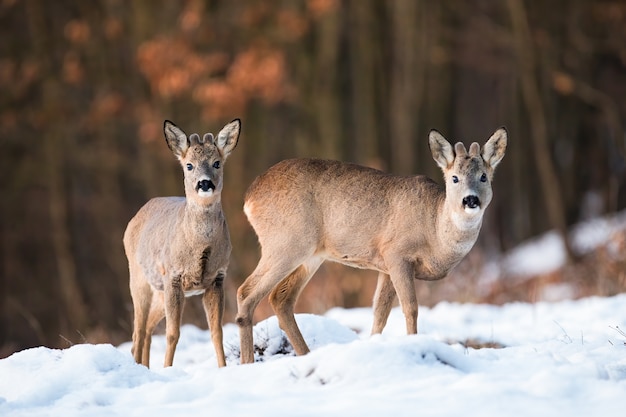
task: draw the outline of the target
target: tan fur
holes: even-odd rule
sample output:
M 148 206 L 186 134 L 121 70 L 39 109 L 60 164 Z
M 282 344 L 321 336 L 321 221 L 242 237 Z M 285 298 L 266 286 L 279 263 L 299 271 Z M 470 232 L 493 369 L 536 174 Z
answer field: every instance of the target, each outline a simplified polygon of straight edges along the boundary
M 149 367 L 151 336 L 157 324 L 165 317 L 167 345 L 164 366 L 171 366 L 179 336 L 185 296 L 201 295 L 219 366 L 225 366 L 225 358 L 222 340 L 222 320 L 224 305 L 223 283 L 229 261 L 231 246 L 226 220 L 222 211 L 220 195 L 223 183 L 223 163 L 237 144 L 241 122 L 237 119 L 225 126 L 215 139 L 212 134 L 205 134 L 202 140 L 196 133 L 189 137 L 171 122 L 165 121 L 164 130 L 167 144 L 179 160 L 183 168 L 186 197 L 165 197 L 155 198 L 146 203 L 130 221 L 125 232 L 123 240 L 129 263 L 130 287 L 134 310 L 133 353 L 136 362 Z
M 406 319 L 407 334 L 417 333 L 417 304 L 413 279 L 431 280 L 442 279 L 466 255 L 476 241 L 481 226 L 483 213 L 492 198 L 491 183 L 495 168 L 504 155 L 507 139 L 506 130 L 498 129 L 480 152 L 480 145 L 473 143 L 468 154 L 463 144 L 459 143 L 453 148 L 437 131 L 431 131 L 429 140 L 433 157 L 443 171 L 446 185 L 445 189 L 425 176 L 400 177 L 357 165 L 325 160 L 297 159 L 282 161 L 257 178 L 246 192 L 244 210 L 258 237 L 261 248 L 261 258 L 255 270 L 238 289 L 238 309 L 237 322 L 240 327 L 241 363 L 253 362 L 252 317 L 257 304 L 267 295 L 283 329 L 298 355 L 308 353 L 308 348 L 294 319 L 293 308 L 300 292 L 324 260 L 331 260 L 356 267 L 380 271 L 374 301 L 374 319 L 372 333 L 380 333 L 384 328 L 396 293 Z

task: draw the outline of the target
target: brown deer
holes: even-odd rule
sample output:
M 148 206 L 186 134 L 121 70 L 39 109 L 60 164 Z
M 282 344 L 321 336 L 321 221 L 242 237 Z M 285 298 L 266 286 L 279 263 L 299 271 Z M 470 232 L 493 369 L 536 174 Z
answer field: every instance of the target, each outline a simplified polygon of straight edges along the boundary
M 417 334 L 417 315 L 418 305 L 414 288 L 414 279 L 437 280 L 443 278 L 472 248 L 478 236 L 484 212 L 492 198 L 491 184 L 496 167 L 504 156 L 507 143 L 507 131 L 503 127 L 494 133 L 481 150 L 478 143 L 472 143 L 468 152 L 462 142 L 452 146 L 437 130 L 430 131 L 429 142 L 433 158 L 444 172 L 445 188 L 424 176 L 396 176 L 358 165 L 318 159 L 295 159 L 282 161 L 255 179 L 246 193 L 244 210 L 257 235 L 261 248 L 261 258 L 256 268 L 239 288 L 237 294 L 238 307 L 237 322 L 240 331 L 241 363 L 254 362 L 252 322 L 253 313 L 260 300 L 267 295 L 281 326 L 299 356 L 309 351 L 295 320 L 293 310 L 300 292 L 324 260 L 330 260 L 355 267 L 379 271 L 374 300 L 373 334 L 383 332 L 396 292 L 405 317 L 407 334 Z
M 221 193 L 223 185 L 223 165 L 238 141 L 241 124 L 239 119 L 235 119 L 221 130 L 215 139 L 211 133 L 206 133 L 202 138 L 197 134 L 187 135 L 170 121 L 164 121 L 164 133 L 167 144 L 179 161 L 184 170 L 184 185 L 186 197 L 164 197 L 154 198 L 144 205 L 130 221 L 124 234 L 124 247 L 129 262 L 130 288 L 134 308 L 133 353 L 136 362 L 148 366 L 152 333 L 157 324 L 165 317 L 167 342 L 164 366 L 171 366 L 180 333 L 181 320 L 185 297 L 201 294 L 219 366 L 226 366 L 223 344 L 222 321 L 224 306 L 224 291 L 223 286 L 231 250 L 229 233 L 221 205 Z

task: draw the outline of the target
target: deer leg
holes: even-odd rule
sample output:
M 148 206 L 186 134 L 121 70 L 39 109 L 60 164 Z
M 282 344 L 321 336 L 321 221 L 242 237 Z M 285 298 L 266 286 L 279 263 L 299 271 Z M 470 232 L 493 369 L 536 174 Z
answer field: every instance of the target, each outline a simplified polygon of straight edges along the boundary
M 377 285 L 373 300 L 374 318 L 371 334 L 381 334 L 387 322 L 396 294 L 393 284 L 388 274 L 380 272 L 378 276 Z
M 321 264 L 323 260 L 316 258 L 312 259 L 301 265 L 286 278 L 281 281 L 272 291 L 269 297 L 269 301 L 278 318 L 279 324 L 281 328 L 285 332 L 297 355 L 304 355 L 310 351 L 297 325 L 294 315 L 294 307 L 302 289 L 309 281 Z
M 146 333 L 142 356 L 142 364 L 149 368 L 151 343 L 152 337 L 154 330 L 160 321 L 165 317 L 165 313 L 163 301 L 163 292 L 158 291 L 154 291 L 147 322 Z
M 389 263 L 395 266 L 390 269 L 390 279 L 398 296 L 403 313 L 405 317 L 406 323 L 407 334 L 417 334 L 417 325 L 418 307 L 417 298 L 415 292 L 412 263 L 401 260 L 394 263 Z
M 202 300 L 208 323 L 211 334 L 211 338 L 215 349 L 218 365 L 220 367 L 226 366 L 225 356 L 223 344 L 223 333 L 222 324 L 224 308 L 224 300 L 223 275 L 219 275 L 215 280 L 212 286 L 206 290 L 203 295 Z
M 184 303 L 184 294 L 181 285 L 181 276 L 175 276 L 170 283 L 165 285 L 164 294 L 164 298 L 166 325 L 166 351 L 164 363 L 164 367 L 172 366 L 175 350 L 179 339 L 182 314 Z
M 266 258 L 262 257 L 254 272 L 250 275 L 238 289 L 237 294 L 238 311 L 236 321 L 239 327 L 240 335 L 240 349 L 241 353 L 240 364 L 254 363 L 253 329 L 252 325 L 253 313 L 261 299 L 268 295 L 275 285 L 293 272 L 297 266 L 301 264 L 303 260 L 287 261 L 273 266 Z
M 148 283 L 138 277 L 131 270 L 131 283 L 130 287 L 134 313 L 132 342 L 133 340 L 132 353 L 137 364 L 142 364 L 142 357 L 146 340 L 146 327 L 152 299 L 152 289 Z

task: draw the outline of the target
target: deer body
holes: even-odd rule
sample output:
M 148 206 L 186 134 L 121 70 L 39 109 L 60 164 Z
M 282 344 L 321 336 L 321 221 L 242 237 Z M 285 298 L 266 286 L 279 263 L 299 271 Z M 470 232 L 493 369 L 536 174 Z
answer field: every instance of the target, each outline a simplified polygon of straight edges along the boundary
M 165 316 L 167 345 L 164 366 L 171 366 L 180 331 L 182 312 L 185 297 L 202 294 L 205 309 L 219 366 L 226 366 L 222 340 L 222 320 L 224 304 L 223 282 L 228 267 L 231 245 L 228 229 L 221 205 L 220 195 L 222 188 L 222 165 L 237 143 L 240 127 L 240 120 L 235 120 L 223 128 L 215 141 L 212 134 L 205 134 L 202 140 L 195 134 L 189 137 L 171 122 L 166 121 L 164 129 L 167 143 L 184 168 L 186 197 L 162 197 L 154 198 L 144 205 L 130 221 L 124 235 L 124 246 L 129 261 L 130 287 L 134 310 L 133 352 L 136 362 L 148 366 L 152 331 Z
M 331 260 L 355 267 L 376 270 L 379 275 L 374 301 L 374 321 L 372 333 L 380 333 L 384 327 L 394 299 L 397 293 L 406 321 L 407 333 L 417 333 L 417 302 L 414 289 L 414 279 L 434 280 L 443 278 L 472 248 L 479 234 L 483 214 L 492 197 L 490 182 L 495 167 L 503 157 L 506 144 L 506 131 L 501 129 L 494 134 L 480 154 L 478 144 L 472 144 L 468 153 L 460 142 L 454 148 L 436 131 L 431 132 L 430 141 L 433 156 L 442 169 L 446 178 L 445 188 L 424 176 L 401 177 L 353 164 L 313 159 L 298 159 L 282 161 L 257 178 L 246 192 L 244 210 L 258 237 L 262 254 L 257 268 L 238 289 L 238 322 L 240 329 L 242 363 L 253 362 L 252 315 L 259 301 L 268 294 L 281 326 L 299 355 L 309 352 L 293 317 L 293 308 L 301 290 L 324 260 Z
M 223 279 L 227 269 L 231 246 L 227 225 L 219 202 L 205 208 L 197 208 L 187 204 L 184 197 L 159 197 L 151 200 L 141 209 L 129 224 L 129 248 L 134 249 L 135 256 L 143 274 L 152 288 L 158 291 L 164 291 L 168 275 L 181 276 L 181 288 L 185 296 L 196 295 L 203 292 L 211 286 L 216 277 Z M 132 236 L 133 231 L 142 231 L 140 236 Z M 197 227 L 203 224 L 207 227 Z

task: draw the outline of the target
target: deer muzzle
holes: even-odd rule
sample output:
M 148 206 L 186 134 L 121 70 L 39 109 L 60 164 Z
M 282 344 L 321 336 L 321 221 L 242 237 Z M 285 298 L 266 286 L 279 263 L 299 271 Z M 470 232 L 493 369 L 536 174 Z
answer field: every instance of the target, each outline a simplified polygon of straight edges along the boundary
M 475 195 L 469 195 L 465 197 L 464 197 L 462 201 L 463 206 L 466 212 L 470 213 L 480 209 L 481 203 L 479 198 Z
M 196 190 L 200 196 L 204 197 L 207 196 L 211 196 L 216 188 L 215 184 L 209 179 L 203 179 L 199 181 L 198 182 L 196 186 Z

